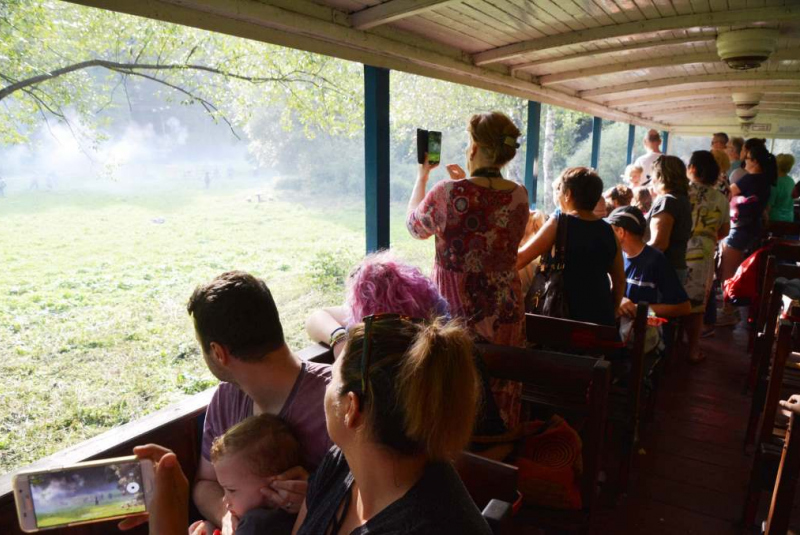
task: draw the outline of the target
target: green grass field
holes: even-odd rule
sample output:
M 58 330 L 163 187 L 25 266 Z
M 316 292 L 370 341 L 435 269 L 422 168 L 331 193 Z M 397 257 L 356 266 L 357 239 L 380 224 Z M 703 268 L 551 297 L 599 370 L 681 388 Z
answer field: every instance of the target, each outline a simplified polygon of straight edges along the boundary
M 119 502 L 96 505 L 87 505 L 56 513 L 50 514 L 37 515 L 37 524 L 39 528 L 43 528 L 96 519 L 105 519 L 134 514 L 146 511 L 144 505 L 138 505 L 126 508 L 127 502 Z
M 308 344 L 302 323 L 313 308 L 342 302 L 342 278 L 364 252 L 363 202 L 304 204 L 280 200 L 282 193 L 271 193 L 272 200 L 263 203 L 247 202 L 253 191 L 242 189 L 232 191 L 152 191 L 135 195 L 76 192 L 36 192 L 0 200 L 0 385 L 0 473 L 7 472 L 216 384 L 200 357 L 185 304 L 195 285 L 229 269 L 243 269 L 265 278 L 275 295 L 290 346 L 299 349 Z M 404 205 L 392 208 L 392 238 L 401 256 L 429 271 L 433 256 L 433 241 L 414 242 L 404 229 Z

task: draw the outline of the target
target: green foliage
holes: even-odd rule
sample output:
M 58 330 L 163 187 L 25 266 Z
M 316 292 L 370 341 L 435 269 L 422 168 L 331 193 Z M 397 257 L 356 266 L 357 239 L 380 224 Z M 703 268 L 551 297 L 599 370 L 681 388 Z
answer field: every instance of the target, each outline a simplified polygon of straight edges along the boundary
M 334 251 L 328 250 L 324 250 L 316 253 L 310 263 L 310 267 L 308 275 L 312 287 L 325 292 L 336 292 L 342 294 L 344 289 L 345 282 L 349 273 L 358 260 L 352 253 L 342 250 Z

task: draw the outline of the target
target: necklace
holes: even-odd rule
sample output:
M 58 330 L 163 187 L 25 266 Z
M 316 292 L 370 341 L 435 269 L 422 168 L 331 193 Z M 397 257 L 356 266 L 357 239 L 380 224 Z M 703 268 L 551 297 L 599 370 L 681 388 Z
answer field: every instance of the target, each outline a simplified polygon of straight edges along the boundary
M 483 167 L 473 171 L 471 174 L 471 178 L 486 178 L 489 182 L 489 189 L 494 190 L 496 189 L 493 180 L 496 179 L 502 179 L 503 177 L 498 168 L 487 167 Z

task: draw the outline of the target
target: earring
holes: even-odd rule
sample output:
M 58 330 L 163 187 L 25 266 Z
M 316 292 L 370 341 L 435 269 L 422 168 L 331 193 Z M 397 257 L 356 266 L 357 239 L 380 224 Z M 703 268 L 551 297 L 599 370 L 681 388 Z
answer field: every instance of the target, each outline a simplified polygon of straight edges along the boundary
M 344 421 L 345 426 L 349 426 L 349 416 L 345 416 Z

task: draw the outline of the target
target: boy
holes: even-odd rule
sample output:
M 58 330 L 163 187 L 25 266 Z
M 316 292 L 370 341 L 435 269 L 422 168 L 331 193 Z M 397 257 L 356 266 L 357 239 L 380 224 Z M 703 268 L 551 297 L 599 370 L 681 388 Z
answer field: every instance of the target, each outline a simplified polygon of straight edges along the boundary
M 621 316 L 634 317 L 636 309 L 636 304 L 641 301 L 647 301 L 655 314 L 660 317 L 674 317 L 690 314 L 691 308 L 688 297 L 675 272 L 663 254 L 645 243 L 644 236 L 647 226 L 646 220 L 640 210 L 633 206 L 624 206 L 614 210 L 607 219 L 617 236 L 624 254 L 625 270 L 627 282 L 626 291 L 619 310 Z
M 301 447 L 287 424 L 278 417 L 265 413 L 244 419 L 214 440 L 211 450 L 211 459 L 218 481 L 224 491 L 224 503 L 233 518 L 237 535 L 267 534 L 291 534 L 296 516 L 281 509 L 268 509 L 261 489 L 268 486 L 272 478 L 301 463 Z M 197 521 L 189 529 L 189 535 L 211 535 L 209 522 Z

